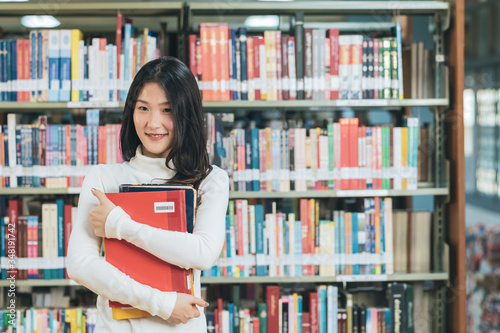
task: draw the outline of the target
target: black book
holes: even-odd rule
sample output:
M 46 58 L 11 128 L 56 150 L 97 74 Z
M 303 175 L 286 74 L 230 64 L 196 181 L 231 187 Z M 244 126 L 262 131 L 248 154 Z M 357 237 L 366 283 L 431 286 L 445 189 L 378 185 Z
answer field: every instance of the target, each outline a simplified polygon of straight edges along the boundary
M 295 41 L 296 63 L 296 69 L 297 91 L 297 100 L 304 100 L 304 12 L 297 12 L 295 15 Z
M 406 288 L 406 284 L 398 283 L 389 284 L 390 296 L 391 325 L 391 331 L 395 332 L 406 333 L 406 307 L 405 300 Z

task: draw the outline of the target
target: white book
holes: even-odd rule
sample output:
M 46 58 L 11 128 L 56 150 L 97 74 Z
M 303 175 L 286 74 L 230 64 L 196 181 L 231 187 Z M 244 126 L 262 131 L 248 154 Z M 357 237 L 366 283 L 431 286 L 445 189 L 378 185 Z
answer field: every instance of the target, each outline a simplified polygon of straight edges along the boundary
M 289 266 L 289 276 L 295 276 L 295 259 L 294 261 L 295 253 L 295 214 L 291 212 L 288 216 L 289 234 L 289 252 L 288 256 L 291 258 L 290 261 L 291 262 Z
M 326 292 L 327 294 L 327 328 L 326 333 L 338 333 L 338 321 L 336 320 L 338 311 L 338 287 L 329 285 Z
M 393 172 L 393 176 L 394 180 L 393 185 L 395 190 L 402 190 L 402 154 L 401 139 L 402 141 L 401 128 L 396 126 L 393 130 Z
M 49 36 L 48 34 L 49 42 L 48 46 L 49 66 L 49 73 L 48 102 L 59 102 L 60 78 L 60 39 L 60 30 L 49 30 Z
M 269 264 L 269 277 L 273 277 L 277 276 L 276 268 L 276 264 L 275 260 L 277 255 L 276 246 L 276 237 L 275 218 L 275 214 L 266 214 L 266 233 L 268 238 L 269 246 L 268 250 L 268 254 L 272 261 Z
M 384 232 L 385 230 L 384 241 L 385 242 L 384 246 L 386 257 L 388 261 L 385 266 L 386 268 L 386 274 L 394 274 L 393 251 L 393 238 L 392 215 L 392 198 L 384 198 Z
M 259 58 L 260 81 L 261 99 L 265 99 L 262 97 L 267 95 L 267 83 L 268 81 L 267 76 L 266 47 L 265 43 L 261 43 L 263 44 L 259 44 Z
M 10 113 L 7 117 L 7 123 L 8 145 L 9 160 L 10 178 L 10 187 L 18 187 L 17 181 L 16 166 L 16 122 L 17 122 L 16 118 L 16 114 Z

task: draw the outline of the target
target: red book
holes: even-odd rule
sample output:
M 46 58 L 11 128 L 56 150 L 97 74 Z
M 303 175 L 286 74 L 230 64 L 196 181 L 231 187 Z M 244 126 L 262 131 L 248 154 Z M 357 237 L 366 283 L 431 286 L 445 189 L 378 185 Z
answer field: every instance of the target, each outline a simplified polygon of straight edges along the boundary
M 310 316 L 310 314 L 306 312 L 302 314 L 302 333 L 311 333 Z
M 280 286 L 266 286 L 267 304 L 268 317 L 267 324 L 267 332 L 279 332 L 279 308 L 280 290 Z
M 9 200 L 8 205 L 8 211 L 9 223 L 6 227 L 6 234 L 5 236 L 6 242 L 13 242 L 14 256 L 19 256 L 18 249 L 18 219 L 20 210 L 22 206 L 21 198 L 17 200 Z M 15 268 L 11 270 L 7 270 L 7 276 L 9 277 L 14 276 L 15 279 L 18 279 L 18 270 L 19 269 Z M 10 245 L 7 247 L 10 249 Z
M 259 318 L 253 318 L 253 328 L 252 332 L 255 333 L 259 333 L 260 331 L 260 327 L 259 329 L 260 323 L 260 322 Z
M 193 283 L 191 271 L 172 265 L 124 240 L 105 238 L 105 254 L 106 260 L 121 271 L 140 283 L 145 284 L 162 291 L 173 291 L 183 293 L 194 294 Z M 119 206 L 136 222 L 146 224 L 156 228 L 180 232 L 187 232 L 185 191 L 180 190 L 172 191 L 137 192 L 115 193 L 106 193 L 107 197 L 115 204 Z M 115 319 L 120 319 L 150 316 L 146 311 L 135 310 L 140 313 L 126 317 L 120 317 L 113 314 Z M 109 305 L 113 308 L 131 307 L 117 302 L 110 301 Z
M 197 35 L 195 34 L 190 34 L 189 37 L 189 65 L 190 69 L 195 77 L 196 77 L 197 73 L 196 66 L 197 66 L 196 61 L 196 41 Z
M 339 29 L 328 29 L 328 33 L 330 41 L 330 85 L 330 99 L 333 100 L 339 99 L 339 38 Z
M 317 333 L 319 332 L 318 313 L 318 295 L 316 292 L 312 292 L 310 293 L 309 294 L 309 298 L 310 306 L 309 304 L 310 314 L 310 332 L 313 333 Z
M 64 206 L 64 256 L 67 257 L 67 252 L 69 240 L 71 234 L 72 226 L 72 205 L 67 204 L 65 205 Z M 69 279 L 67 272 L 65 268 L 65 279 Z
M 255 96 L 255 100 L 261 100 L 261 94 L 260 61 L 260 49 L 259 49 L 261 42 L 262 37 L 256 36 L 253 37 L 253 53 L 254 67 L 253 65 L 254 73 L 254 78 Z

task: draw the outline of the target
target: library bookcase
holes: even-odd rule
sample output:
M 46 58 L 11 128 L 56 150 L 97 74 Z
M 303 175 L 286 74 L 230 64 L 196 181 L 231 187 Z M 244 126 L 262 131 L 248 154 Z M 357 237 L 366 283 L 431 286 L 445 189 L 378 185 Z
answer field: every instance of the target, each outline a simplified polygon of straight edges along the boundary
M 43 11 L 62 18 L 85 18 L 95 16 L 113 21 L 118 11 L 127 16 L 146 20 L 150 17 L 174 19 L 176 23 L 176 55 L 187 63 L 189 51 L 188 34 L 197 33 L 198 23 L 213 20 L 223 22 L 230 17 L 246 17 L 252 15 L 276 15 L 290 19 L 290 26 L 297 17 L 304 17 L 305 27 L 310 17 L 327 22 L 332 17 L 343 20 L 346 15 L 369 18 L 345 27 L 338 25 L 341 31 L 368 31 L 377 25 L 368 26 L 370 22 L 382 18 L 402 15 L 410 19 L 414 16 L 423 15 L 431 17 L 434 43 L 435 89 L 433 98 L 417 98 L 381 100 L 349 100 L 203 101 L 206 112 L 233 112 L 278 110 L 283 116 L 302 111 L 312 112 L 330 110 L 335 113 L 349 108 L 357 114 L 378 110 L 389 110 L 396 119 L 404 114 L 411 114 L 411 108 L 425 107 L 433 111 L 434 135 L 436 144 L 433 182 L 419 183 L 416 190 L 349 190 L 290 192 L 230 192 L 230 199 L 267 198 L 277 200 L 284 198 L 348 198 L 381 196 L 394 197 L 433 196 L 434 205 L 432 238 L 433 254 L 433 272 L 417 274 L 393 274 L 384 276 L 383 281 L 396 282 L 430 281 L 433 285 L 434 322 L 432 326 L 434 332 L 465 332 L 465 201 L 462 98 L 464 75 L 463 65 L 464 21 L 464 0 L 454 2 L 432 1 L 350 1 L 286 2 L 194 2 L 190 3 L 172 2 L 104 2 L 94 3 L 90 6 L 86 3 L 62 3 L 53 8 L 44 8 L 36 4 L 0 4 L 0 17 L 18 17 Z M 296 277 L 246 277 L 238 278 L 208 277 L 202 278 L 202 285 L 231 284 L 254 284 L 351 283 L 379 281 L 375 276 L 360 276 L 339 275 L 330 277 L 318 276 Z M 0 102 L 0 113 L 63 113 L 70 109 L 120 109 L 124 102 Z M 48 195 L 73 196 L 79 193 L 78 187 L 56 189 L 19 187 L 15 188 L 0 188 L 0 194 L 8 197 L 30 195 L 42 197 Z M 76 284 L 70 280 L 19 280 L 16 285 L 25 287 L 48 286 L 71 286 Z M 280 25 L 280 30 L 293 36 L 294 31 Z M 0 287 L 6 289 L 8 281 L 0 281 Z M 19 26 L 14 32 L 23 33 Z M 87 26 L 75 27 L 85 31 Z M 449 258 L 444 258 L 443 253 L 449 253 Z M 411 28 L 407 29 L 406 34 L 411 35 Z M 8 37 L 8 31 L 4 31 L 4 36 Z

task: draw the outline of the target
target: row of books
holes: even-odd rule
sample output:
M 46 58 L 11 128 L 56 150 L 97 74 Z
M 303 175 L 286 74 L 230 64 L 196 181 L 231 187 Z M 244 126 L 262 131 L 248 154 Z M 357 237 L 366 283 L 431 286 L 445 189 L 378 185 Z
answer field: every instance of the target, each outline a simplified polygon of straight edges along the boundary
M 282 289 L 278 286 L 266 286 L 265 302 L 245 306 L 237 299 L 224 302 L 222 298 L 218 298 L 216 307 L 206 312 L 208 332 L 218 333 L 227 332 L 300 332 L 304 333 L 315 332 L 355 333 L 368 332 L 375 333 L 400 332 L 429 331 L 429 314 L 423 315 L 429 309 L 424 291 L 421 285 L 415 285 L 400 283 L 394 283 L 389 285 L 387 289 L 388 307 L 380 306 L 369 306 L 357 303 L 354 295 L 333 285 L 322 285 L 310 292 L 292 292 Z M 377 303 L 372 300 L 370 303 Z
M 339 29 L 321 29 L 303 28 L 303 22 L 297 22 L 294 36 L 282 35 L 281 31 L 265 31 L 263 36 L 249 36 L 245 27 L 235 29 L 229 28 L 227 23 L 200 23 L 200 36 L 193 34 L 189 35 L 189 62 L 191 70 L 197 78 L 204 100 L 211 101 L 248 100 L 288 100 L 303 99 L 324 100 L 347 99 L 403 99 L 403 89 L 401 27 L 397 22 L 393 37 L 376 38 L 360 35 L 339 35 Z
M 118 142 L 121 128 L 121 124 L 109 124 L 99 126 L 99 110 L 87 110 L 87 126 L 67 124 L 63 125 L 47 124 L 47 116 L 39 116 L 36 124 L 32 125 L 18 124 L 18 116 L 14 114 L 7 114 L 7 125 L 0 127 L 0 164 L 2 168 L 0 175 L 0 187 L 45 187 L 49 188 L 72 187 L 80 187 L 88 170 L 85 166 L 89 165 L 119 163 L 123 162 L 122 156 Z
M 231 190 L 236 191 L 297 191 L 320 190 L 385 189 L 417 189 L 419 153 L 419 118 L 408 118 L 406 127 L 374 127 L 361 126 L 358 118 L 342 119 L 337 123 L 329 123 L 326 129 L 313 128 L 308 131 L 304 128 L 275 129 L 271 128 L 233 129 L 229 138 L 217 135 L 215 143 L 220 165 L 227 171 L 231 179 Z
M 320 207 L 319 201 L 314 199 L 299 199 L 300 212 L 289 214 L 276 211 L 275 207 L 271 213 L 264 214 L 264 206 L 260 204 L 250 205 L 247 200 L 229 201 L 229 213 L 226 217 L 226 238 L 220 258 L 212 269 L 203 271 L 203 277 L 291 276 L 295 277 L 308 276 L 362 275 L 374 275 L 400 273 L 421 273 L 430 272 L 431 212 L 418 212 L 392 211 L 392 198 L 383 199 L 376 197 L 372 199 L 363 199 L 363 212 L 348 212 L 341 210 L 326 211 L 332 219 L 320 219 L 320 211 L 325 212 L 325 207 Z
M 11 320 L 10 311 L 0 311 L 0 327 L 3 332 L 22 332 L 26 333 L 47 332 L 63 332 L 86 333 L 93 333 L 97 322 L 97 308 L 55 309 L 39 309 L 29 308 L 31 309 L 15 310 L 15 321 Z
M 116 44 L 108 43 L 106 38 L 83 39 L 83 33 L 77 29 L 51 29 L 33 30 L 29 32 L 29 39 L 0 40 L 0 101 L 39 102 L 124 101 L 133 78 L 140 68 L 147 62 L 159 57 L 157 34 L 146 28 L 141 36 L 136 37 L 137 29 L 133 27 L 130 19 L 118 14 Z
M 427 158 L 429 148 L 424 146 L 419 152 L 420 127 L 418 118 L 408 118 L 406 127 L 373 127 L 361 126 L 358 118 L 342 119 L 336 123 L 329 123 L 326 129 L 314 128 L 308 131 L 304 128 L 292 128 L 285 130 L 268 128 L 262 129 L 234 129 L 228 137 L 223 137 L 221 128 L 208 132 L 217 138 L 208 142 L 215 144 L 215 149 L 208 148 L 212 156 L 217 155 L 216 163 L 229 173 L 232 191 L 286 191 L 376 189 L 416 189 L 419 170 L 425 168 L 418 161 Z M 9 114 L 0 134 L 0 187 L 79 187 L 88 171 L 87 165 L 119 163 L 123 161 L 119 145 L 120 124 L 99 125 L 99 110 L 89 109 L 86 114 L 88 126 L 47 124 L 47 116 L 40 116 L 35 125 L 20 125 L 17 114 Z
M 65 259 L 70 235 L 72 228 L 72 222 L 76 217 L 76 208 L 69 204 L 65 204 L 63 199 L 56 199 L 55 203 L 47 202 L 41 204 L 40 215 L 23 215 L 22 197 L 20 199 L 8 201 L 8 216 L 0 217 L 0 257 L 2 257 L 2 266 L 1 275 L 4 280 L 9 276 L 14 275 L 18 279 L 61 279 L 68 278 L 65 268 Z M 5 262 L 9 259 L 17 258 L 19 266 L 13 268 Z M 39 258 L 44 259 L 38 262 L 26 259 L 36 259 Z

